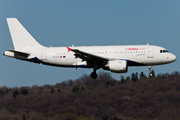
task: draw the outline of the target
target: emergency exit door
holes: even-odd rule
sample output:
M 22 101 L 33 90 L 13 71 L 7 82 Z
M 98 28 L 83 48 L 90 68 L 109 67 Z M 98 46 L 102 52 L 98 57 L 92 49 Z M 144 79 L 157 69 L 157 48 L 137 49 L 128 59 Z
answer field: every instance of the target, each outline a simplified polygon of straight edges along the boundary
M 148 58 L 153 58 L 154 56 L 153 52 L 153 48 L 152 47 L 148 47 L 148 52 L 147 50 L 148 54 Z
M 47 52 L 46 54 L 47 50 L 45 49 L 44 48 L 41 52 L 41 59 L 43 60 L 47 60 Z

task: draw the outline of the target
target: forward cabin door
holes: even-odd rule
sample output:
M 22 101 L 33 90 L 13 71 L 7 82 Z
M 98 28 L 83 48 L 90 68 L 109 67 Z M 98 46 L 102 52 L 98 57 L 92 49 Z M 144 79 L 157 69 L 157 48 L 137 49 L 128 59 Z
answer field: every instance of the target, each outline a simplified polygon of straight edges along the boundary
M 146 57 L 150 58 L 154 58 L 153 49 L 153 47 L 149 47 L 148 45 L 148 49 L 147 53 L 148 51 L 148 56 Z

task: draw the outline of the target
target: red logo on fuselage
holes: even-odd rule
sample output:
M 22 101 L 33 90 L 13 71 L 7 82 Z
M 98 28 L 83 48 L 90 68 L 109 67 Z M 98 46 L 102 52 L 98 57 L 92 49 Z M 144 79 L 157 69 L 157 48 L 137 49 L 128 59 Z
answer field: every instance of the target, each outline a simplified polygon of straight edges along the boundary
M 146 48 L 125 48 L 125 50 L 146 50 Z
M 125 48 L 125 50 L 138 50 L 138 48 Z

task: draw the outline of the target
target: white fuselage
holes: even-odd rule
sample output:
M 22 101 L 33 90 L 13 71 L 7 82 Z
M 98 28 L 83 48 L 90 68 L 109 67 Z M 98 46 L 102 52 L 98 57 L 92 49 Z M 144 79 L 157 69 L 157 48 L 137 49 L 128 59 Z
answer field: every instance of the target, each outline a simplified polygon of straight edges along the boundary
M 87 46 L 81 47 L 71 47 L 74 49 L 78 49 L 85 52 L 95 55 L 105 57 L 109 59 L 110 60 L 126 60 L 129 67 L 130 66 L 139 66 L 160 65 L 170 63 L 176 60 L 176 56 L 171 53 L 167 52 L 160 52 L 162 49 L 162 51 L 167 49 L 158 46 L 146 45 L 131 45 L 129 46 L 91 46 L 85 47 Z M 76 54 L 74 52 L 70 51 L 68 53 L 68 49 L 65 47 L 43 47 L 45 48 L 24 49 L 23 51 L 29 52 L 31 53 L 28 59 L 38 58 L 39 61 L 36 62 L 41 63 L 46 63 L 50 65 L 56 66 L 73 67 L 81 67 L 81 63 L 84 64 L 84 63 L 81 58 L 76 58 L 74 54 Z

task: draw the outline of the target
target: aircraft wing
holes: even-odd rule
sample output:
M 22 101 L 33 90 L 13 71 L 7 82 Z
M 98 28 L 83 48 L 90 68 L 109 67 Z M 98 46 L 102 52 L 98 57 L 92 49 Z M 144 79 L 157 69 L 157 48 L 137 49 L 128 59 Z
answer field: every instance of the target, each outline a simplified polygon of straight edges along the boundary
M 108 61 L 109 59 L 109 58 L 96 55 L 85 52 L 77 49 L 74 49 L 67 47 L 68 48 L 68 52 L 71 51 L 72 51 L 76 54 L 73 54 L 78 58 L 80 58 L 84 60 L 88 59 L 101 61 L 101 60 L 105 61 L 103 60 Z

